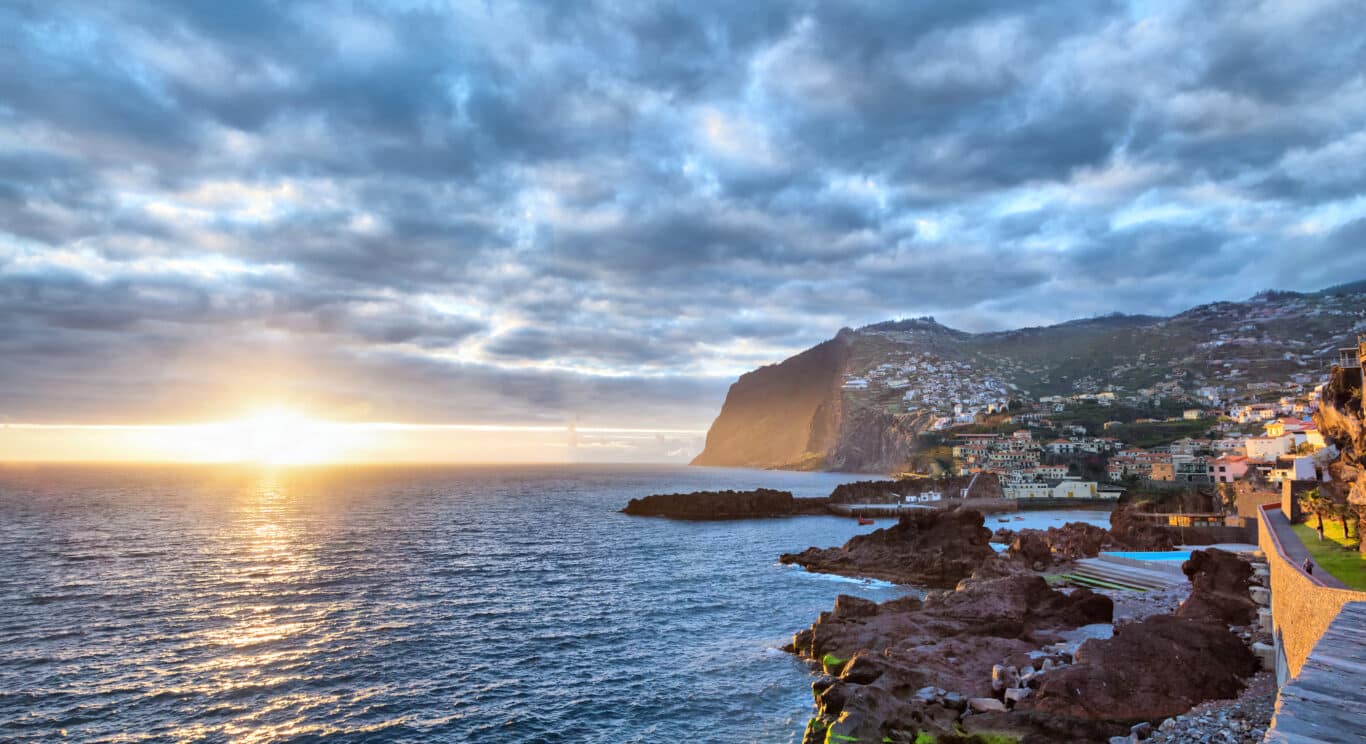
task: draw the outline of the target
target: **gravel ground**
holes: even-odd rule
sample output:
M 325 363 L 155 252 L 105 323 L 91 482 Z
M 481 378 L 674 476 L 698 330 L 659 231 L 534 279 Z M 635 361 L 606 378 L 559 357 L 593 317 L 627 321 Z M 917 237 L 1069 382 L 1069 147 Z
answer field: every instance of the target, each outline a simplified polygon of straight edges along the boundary
M 1162 590 L 1141 592 L 1110 590 L 1097 591 L 1110 597 L 1114 603 L 1114 622 L 1137 621 L 1152 615 L 1169 614 L 1175 611 L 1177 607 L 1190 593 L 1190 585 L 1188 583 Z
M 1251 744 L 1261 742 L 1273 716 L 1277 690 L 1273 672 L 1263 670 L 1250 678 L 1247 686 L 1237 699 L 1209 701 L 1180 716 L 1164 721 L 1146 741 L 1158 744 Z

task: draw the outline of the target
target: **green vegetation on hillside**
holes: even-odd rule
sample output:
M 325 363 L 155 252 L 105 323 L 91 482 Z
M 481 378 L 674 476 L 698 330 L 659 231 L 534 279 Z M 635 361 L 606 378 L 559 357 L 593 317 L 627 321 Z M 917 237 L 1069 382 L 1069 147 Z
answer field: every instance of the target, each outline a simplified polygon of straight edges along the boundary
M 1356 548 L 1356 537 L 1345 538 L 1341 523 L 1324 520 L 1325 539 L 1320 542 L 1316 529 L 1308 523 L 1297 524 L 1292 527 L 1308 551 L 1318 570 L 1323 570 L 1340 580 L 1349 587 L 1357 590 L 1366 591 L 1366 559 Z
M 1142 423 L 1125 424 L 1113 427 L 1108 431 L 1108 435 L 1116 437 L 1131 446 L 1146 448 L 1168 445 L 1178 440 L 1189 437 L 1205 437 L 1216 423 L 1214 419 L 1206 418 L 1193 420 L 1161 421 Z

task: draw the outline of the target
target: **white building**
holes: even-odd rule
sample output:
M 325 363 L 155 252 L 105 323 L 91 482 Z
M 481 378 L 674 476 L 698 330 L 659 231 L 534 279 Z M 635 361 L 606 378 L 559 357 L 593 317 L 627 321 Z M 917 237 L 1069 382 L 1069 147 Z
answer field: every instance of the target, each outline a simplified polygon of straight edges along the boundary
M 1046 483 L 1023 483 L 1004 486 L 1002 491 L 1007 499 L 1054 498 L 1062 499 L 1067 498 L 1118 498 L 1118 491 L 1100 492 L 1096 482 L 1065 479 L 1050 485 Z
M 1262 436 L 1258 437 L 1251 437 L 1245 440 L 1245 453 L 1250 459 L 1264 461 L 1273 461 L 1278 457 L 1288 453 L 1294 440 L 1293 435 L 1282 435 L 1277 437 Z

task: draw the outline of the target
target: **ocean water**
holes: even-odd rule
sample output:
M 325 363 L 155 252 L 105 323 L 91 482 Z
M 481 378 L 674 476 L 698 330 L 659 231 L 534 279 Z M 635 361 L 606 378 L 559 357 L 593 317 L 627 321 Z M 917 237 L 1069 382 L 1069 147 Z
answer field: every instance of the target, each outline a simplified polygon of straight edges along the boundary
M 629 498 L 659 492 L 767 486 L 820 496 L 851 476 L 653 466 L 266 469 L 243 467 L 0 467 L 0 741 L 144 741 L 797 742 L 811 710 L 809 669 L 777 649 L 843 592 L 884 601 L 914 589 L 807 573 L 775 562 L 780 553 L 840 543 L 869 528 L 834 516 L 693 524 L 617 514 Z M 1036 512 L 1007 526 L 1043 526 L 1080 518 L 1104 523 L 1105 513 Z

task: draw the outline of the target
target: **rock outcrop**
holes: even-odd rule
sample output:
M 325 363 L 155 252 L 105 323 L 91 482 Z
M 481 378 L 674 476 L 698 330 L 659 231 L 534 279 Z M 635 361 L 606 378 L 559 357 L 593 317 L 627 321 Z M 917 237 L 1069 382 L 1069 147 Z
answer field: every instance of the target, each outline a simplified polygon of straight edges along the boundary
M 759 489 L 751 491 L 708 491 L 680 494 L 659 494 L 631 500 L 621 512 L 637 516 L 658 516 L 691 520 L 712 520 L 783 516 L 826 513 L 826 499 L 796 499 L 791 492 L 766 489 Z
M 1167 551 L 1180 544 L 1193 545 L 1211 544 L 1217 541 L 1213 535 L 1199 527 L 1185 528 L 1173 527 L 1161 521 L 1141 516 L 1154 513 L 1149 505 L 1124 505 L 1114 509 L 1110 516 L 1110 534 L 1116 544 L 1132 550 L 1149 551 Z
M 905 584 L 934 587 L 951 587 L 971 575 L 976 568 L 995 554 L 989 543 L 991 532 L 983 526 L 983 515 L 973 510 L 954 510 L 918 509 L 901 516 L 897 524 L 852 538 L 844 546 L 836 548 L 810 548 L 800 553 L 782 555 L 780 562 L 801 565 L 810 571 L 880 579 Z
M 1087 640 L 1076 652 L 1074 665 L 1045 676 L 1036 694 L 1022 705 L 1029 710 L 1074 719 L 1134 722 L 1178 715 L 1204 700 L 1234 697 L 1242 688 L 1244 679 L 1258 670 L 1258 662 L 1245 642 L 1221 623 L 1158 614 L 1137 623 L 1117 626 L 1112 638 Z
M 1191 593 L 1175 612 L 1177 616 L 1234 625 L 1250 625 L 1255 618 L 1257 606 L 1248 594 L 1253 571 L 1251 564 L 1235 554 L 1217 549 L 1196 550 L 1183 564 L 1182 570 L 1192 583 Z
M 1004 497 L 998 476 L 993 473 L 982 473 L 974 476 L 935 478 L 920 477 L 873 481 L 858 481 L 841 484 L 832 491 L 829 498 L 832 503 L 887 503 L 900 500 L 906 496 L 935 495 L 947 499 L 967 498 L 972 499 L 999 499 Z
M 1006 553 L 945 555 L 943 542 L 953 537 L 970 546 L 988 539 L 979 515 L 960 510 L 912 514 L 891 528 L 860 536 L 838 549 L 808 551 L 782 558 L 821 570 L 926 584 L 924 573 L 943 582 L 975 563 L 975 568 L 950 591 L 931 591 L 923 600 L 908 596 L 882 604 L 844 595 L 809 628 L 795 634 L 790 650 L 821 665 L 824 675 L 812 685 L 818 713 L 808 725 L 805 742 L 846 741 L 974 741 L 972 735 L 1001 735 L 1023 742 L 1106 742 L 1134 726 L 1180 714 L 1203 701 L 1235 697 L 1260 665 L 1237 626 L 1251 624 L 1256 609 L 1249 595 L 1250 565 L 1236 555 L 1216 549 L 1195 551 L 1182 568 L 1193 584 L 1191 593 L 1172 614 L 1145 614 L 1115 625 L 1113 601 L 1082 587 L 1067 593 L 1053 589 L 1032 570 L 1058 559 L 1093 555 L 1114 540 L 1105 530 L 1076 522 L 1048 530 L 1020 529 Z
M 967 582 L 952 592 L 933 593 L 922 602 L 912 596 L 880 604 L 847 596 L 838 597 L 833 611 L 822 614 L 815 624 L 795 635 L 790 650 L 821 665 L 826 675 L 812 685 L 818 710 L 807 731 L 807 741 L 825 741 L 825 735 L 853 737 L 862 741 L 915 741 L 918 733 L 952 737 L 957 720 L 966 708 L 982 713 L 1005 710 L 994 678 L 1003 659 L 1016 658 L 1033 673 L 1031 651 L 1058 638 L 1058 632 L 1112 619 L 1113 605 L 1108 598 L 1080 588 L 1069 594 L 1051 589 L 1041 577 L 1018 575 L 997 579 Z M 1040 657 L 1038 663 L 1054 664 Z
M 1083 522 L 1071 522 L 1059 527 L 1050 527 L 1045 530 L 1026 529 L 1006 532 L 1012 539 L 1007 554 L 1041 570 L 1054 562 L 1070 561 L 1098 555 L 1100 551 L 1115 544 L 1113 536 L 1103 528 Z
M 1366 411 L 1363 407 L 1363 396 L 1362 368 L 1348 369 L 1335 367 L 1323 391 L 1319 407 L 1314 416 L 1314 422 L 1326 441 L 1337 447 L 1338 456 L 1329 463 L 1328 470 L 1332 480 L 1321 487 L 1332 500 L 1356 505 L 1359 516 L 1356 534 L 1366 525 Z M 1366 539 L 1360 542 L 1360 549 L 1366 553 Z

